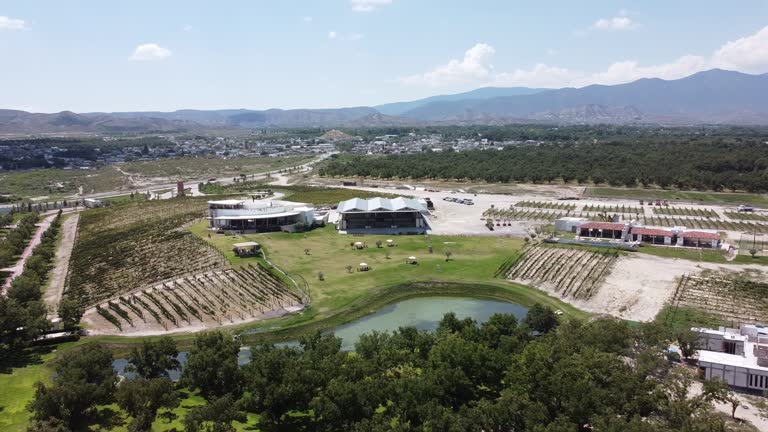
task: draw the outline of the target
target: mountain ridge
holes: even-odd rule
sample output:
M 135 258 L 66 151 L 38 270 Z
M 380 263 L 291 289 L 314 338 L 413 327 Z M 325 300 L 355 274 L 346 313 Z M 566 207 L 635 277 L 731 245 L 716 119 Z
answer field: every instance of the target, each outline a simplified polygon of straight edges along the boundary
M 173 133 L 215 128 L 332 127 L 353 127 L 494 124 L 536 122 L 560 124 L 564 123 L 657 124 L 731 124 L 768 125 L 768 74 L 754 75 L 712 68 L 677 80 L 644 78 L 628 83 L 613 85 L 595 84 L 578 88 L 549 89 L 484 87 L 468 92 L 373 106 L 319 109 L 282 109 L 252 110 L 243 108 L 211 110 L 182 109 L 170 112 L 155 111 L 74 113 L 70 111 L 49 114 L 0 109 L 0 134 L 65 133 L 111 133 L 120 132 L 143 133 Z M 402 111 L 398 116 L 382 112 Z

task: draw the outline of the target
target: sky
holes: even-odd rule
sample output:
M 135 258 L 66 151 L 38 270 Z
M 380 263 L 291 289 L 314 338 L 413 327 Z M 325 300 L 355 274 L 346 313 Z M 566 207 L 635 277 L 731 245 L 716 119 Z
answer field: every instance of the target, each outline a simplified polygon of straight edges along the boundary
M 206 1 L 0 0 L 0 108 L 45 112 L 171 111 L 176 109 L 267 108 L 324 108 L 373 105 L 464 91 L 486 86 L 579 87 L 591 84 L 617 84 L 647 77 L 674 79 L 714 67 L 751 73 L 768 73 L 768 0 L 649 0 L 639 1 L 507 0 L 248 0 Z

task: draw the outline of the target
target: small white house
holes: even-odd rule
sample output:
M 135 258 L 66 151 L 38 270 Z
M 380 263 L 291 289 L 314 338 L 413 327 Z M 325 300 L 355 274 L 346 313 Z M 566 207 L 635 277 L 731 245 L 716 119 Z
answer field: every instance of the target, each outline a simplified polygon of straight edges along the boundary
M 588 218 L 572 217 L 563 217 L 555 220 L 555 231 L 564 232 L 577 233 L 580 225 L 588 221 Z

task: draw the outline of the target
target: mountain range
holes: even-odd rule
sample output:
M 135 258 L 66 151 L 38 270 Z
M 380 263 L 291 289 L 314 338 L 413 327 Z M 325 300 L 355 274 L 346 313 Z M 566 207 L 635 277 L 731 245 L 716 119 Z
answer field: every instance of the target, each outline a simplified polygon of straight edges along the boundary
M 207 110 L 181 110 L 170 112 L 73 113 L 68 111 L 52 114 L 31 113 L 17 110 L 0 110 L 0 134 L 30 134 L 41 133 L 182 132 L 208 128 L 329 127 L 412 126 L 432 124 L 494 124 L 528 122 L 539 122 L 559 124 L 668 124 L 673 125 L 710 124 L 735 124 L 768 125 L 768 74 L 752 75 L 739 72 L 714 69 L 676 80 L 644 79 L 621 85 L 592 85 L 580 88 L 542 89 L 519 87 L 486 87 L 463 93 L 434 96 L 424 99 L 373 106 L 330 109 L 255 110 L 241 109 Z

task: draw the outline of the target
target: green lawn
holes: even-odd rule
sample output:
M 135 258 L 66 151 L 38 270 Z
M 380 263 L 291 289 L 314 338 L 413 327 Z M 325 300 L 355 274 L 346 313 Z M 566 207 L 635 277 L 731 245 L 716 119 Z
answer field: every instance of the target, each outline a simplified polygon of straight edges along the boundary
M 231 244 L 245 240 L 258 242 L 262 244 L 270 260 L 287 272 L 301 275 L 309 284 L 314 306 L 322 313 L 343 307 L 366 293 L 373 288 L 389 286 L 415 281 L 445 281 L 468 282 L 490 281 L 496 269 L 510 256 L 522 247 L 523 242 L 519 239 L 497 237 L 429 236 L 428 240 L 423 236 L 372 236 L 356 237 L 338 234 L 332 225 L 302 234 L 274 233 L 237 236 L 213 235 L 211 239 L 207 239 L 207 232 L 203 237 L 219 248 L 236 267 L 249 260 L 234 257 L 231 251 Z M 193 232 L 199 235 L 205 232 L 205 221 L 192 226 Z M 375 242 L 379 239 L 385 246 L 387 238 L 394 240 L 396 246 L 376 248 Z M 355 249 L 349 244 L 358 241 L 365 242 L 368 247 L 361 250 Z M 363 272 L 356 271 L 360 263 L 367 263 L 372 270 Z M 406 264 L 408 256 L 416 256 L 419 265 Z M 451 260 L 446 261 L 445 251 L 453 252 Z M 319 280 L 318 272 L 322 272 L 325 280 Z M 430 243 L 434 249 L 431 255 L 428 250 Z M 348 272 L 345 266 L 352 266 L 352 273 Z M 305 249 L 309 249 L 309 255 L 305 254 Z
M 660 323 L 664 324 L 674 330 L 680 330 L 689 329 L 695 326 L 711 328 L 717 328 L 724 325 L 731 325 L 714 316 L 698 309 L 687 307 L 677 307 L 670 305 L 666 305 L 658 313 L 655 320 Z
M 702 203 L 713 203 L 733 205 L 744 204 L 752 204 L 758 206 L 768 206 L 768 195 L 764 194 L 708 192 L 667 190 L 657 189 L 636 189 L 601 187 L 587 187 L 584 196 L 593 197 L 624 198 L 631 199 L 657 199 L 675 201 L 680 201 Z

